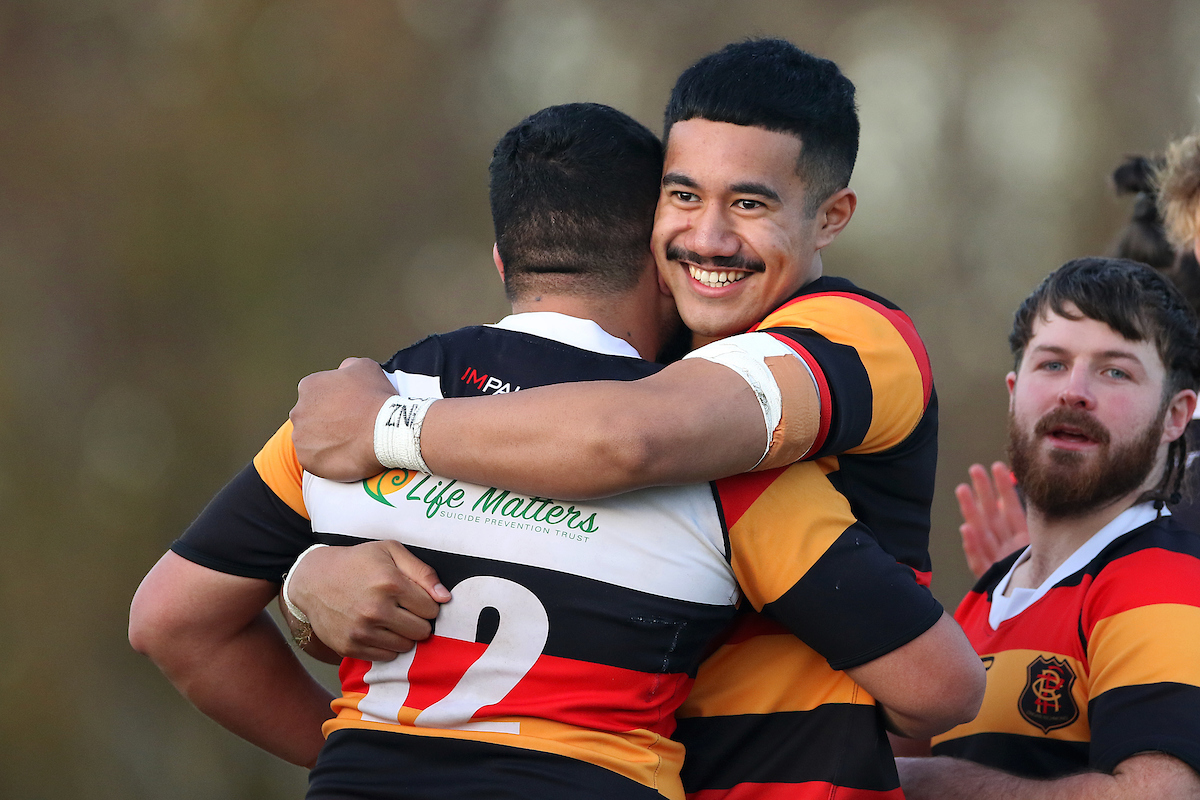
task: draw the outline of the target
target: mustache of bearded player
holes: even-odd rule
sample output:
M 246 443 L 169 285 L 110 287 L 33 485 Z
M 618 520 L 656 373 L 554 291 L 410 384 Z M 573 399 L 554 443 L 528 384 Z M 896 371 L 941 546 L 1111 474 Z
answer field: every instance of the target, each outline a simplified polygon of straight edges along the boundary
M 1041 418 L 1036 425 L 1034 431 L 1034 438 L 1040 439 L 1048 435 L 1057 428 L 1071 428 L 1073 433 L 1078 433 L 1101 445 L 1108 445 L 1111 440 L 1111 435 L 1107 428 L 1100 423 L 1089 413 L 1081 410 L 1064 407 L 1060 407 L 1053 410 Z

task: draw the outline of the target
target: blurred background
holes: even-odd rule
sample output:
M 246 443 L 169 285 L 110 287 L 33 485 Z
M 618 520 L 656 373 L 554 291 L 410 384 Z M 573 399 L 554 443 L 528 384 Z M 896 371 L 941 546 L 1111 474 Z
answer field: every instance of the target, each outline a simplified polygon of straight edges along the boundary
M 0 643 L 0 798 L 294 798 L 303 795 L 306 773 L 263 754 L 202 717 L 125 640 L 127 605 L 141 577 L 218 488 L 246 462 L 286 416 L 298 378 L 354 354 L 382 359 L 423 334 L 501 317 L 507 308 L 491 264 L 485 168 L 495 139 L 523 116 L 551 103 L 586 100 L 609 103 L 658 130 L 666 93 L 683 67 L 729 41 L 753 34 L 779 35 L 838 62 L 858 87 L 864 135 L 854 181 L 861 203 L 851 227 L 826 254 L 825 268 L 893 299 L 914 317 L 931 351 L 942 405 L 941 461 L 933 540 L 936 594 L 952 607 L 971 584 L 959 547 L 953 490 L 969 463 L 1002 456 L 1010 313 L 1041 277 L 1069 258 L 1104 251 L 1132 203 L 1114 196 L 1106 178 L 1125 153 L 1150 153 L 1200 124 L 1200 4 L 1192 0 L 946 0 L 765 2 L 621 0 L 4 0 L 0 7 Z

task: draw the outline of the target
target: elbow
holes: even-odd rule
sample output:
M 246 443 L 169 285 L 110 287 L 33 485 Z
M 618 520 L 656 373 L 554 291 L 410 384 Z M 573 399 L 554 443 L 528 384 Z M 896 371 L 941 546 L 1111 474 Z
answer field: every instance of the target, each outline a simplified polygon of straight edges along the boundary
M 972 721 L 980 710 L 985 690 L 986 674 L 981 660 L 971 652 L 969 657 L 958 658 L 925 683 L 924 690 L 909 697 L 910 702 L 885 708 L 893 732 L 907 738 L 926 739 L 946 732 L 955 727 Z

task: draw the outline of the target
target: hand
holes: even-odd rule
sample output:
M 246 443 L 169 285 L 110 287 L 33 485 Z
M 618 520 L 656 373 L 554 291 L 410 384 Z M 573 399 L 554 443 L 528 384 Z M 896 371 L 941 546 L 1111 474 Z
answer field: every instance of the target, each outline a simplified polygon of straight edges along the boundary
M 1018 496 L 1011 471 L 1001 462 L 995 462 L 991 469 L 991 480 L 982 465 L 976 464 L 968 468 L 972 485 L 958 484 L 955 493 L 964 521 L 960 528 L 964 553 L 971 572 L 978 578 L 994 563 L 1030 542 L 1024 510 Z
M 292 438 L 301 465 L 311 473 L 332 480 L 349 482 L 363 479 L 384 471 L 374 453 L 374 424 L 380 408 L 396 391 L 377 363 L 366 358 L 347 358 L 338 369 L 314 373 L 301 380 L 298 386 L 298 400 L 289 415 L 294 427 Z
M 450 601 L 450 593 L 438 581 L 436 573 L 396 541 L 383 540 L 351 546 L 335 546 L 316 549 L 304 558 L 292 573 L 289 584 L 289 598 L 308 617 L 315 636 L 340 656 L 388 662 L 431 634 L 430 620 L 435 618 L 442 603 Z

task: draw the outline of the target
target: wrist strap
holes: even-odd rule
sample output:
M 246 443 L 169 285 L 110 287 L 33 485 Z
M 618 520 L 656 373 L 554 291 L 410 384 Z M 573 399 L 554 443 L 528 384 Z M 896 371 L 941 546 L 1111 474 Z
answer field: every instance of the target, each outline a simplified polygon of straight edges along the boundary
M 416 470 L 429 474 L 430 470 L 420 454 L 420 437 L 423 421 L 430 406 L 436 401 L 432 398 L 414 398 L 393 396 L 384 403 L 377 415 L 374 430 L 374 449 L 376 457 L 381 465 L 388 468 Z
M 307 615 L 296 606 L 289 597 L 289 589 L 290 581 L 295 570 L 303 558 L 316 549 L 329 546 L 325 544 L 317 543 L 304 550 L 296 559 L 289 570 L 285 575 L 281 593 L 285 604 L 291 614 L 299 621 L 306 626 L 309 622 Z

